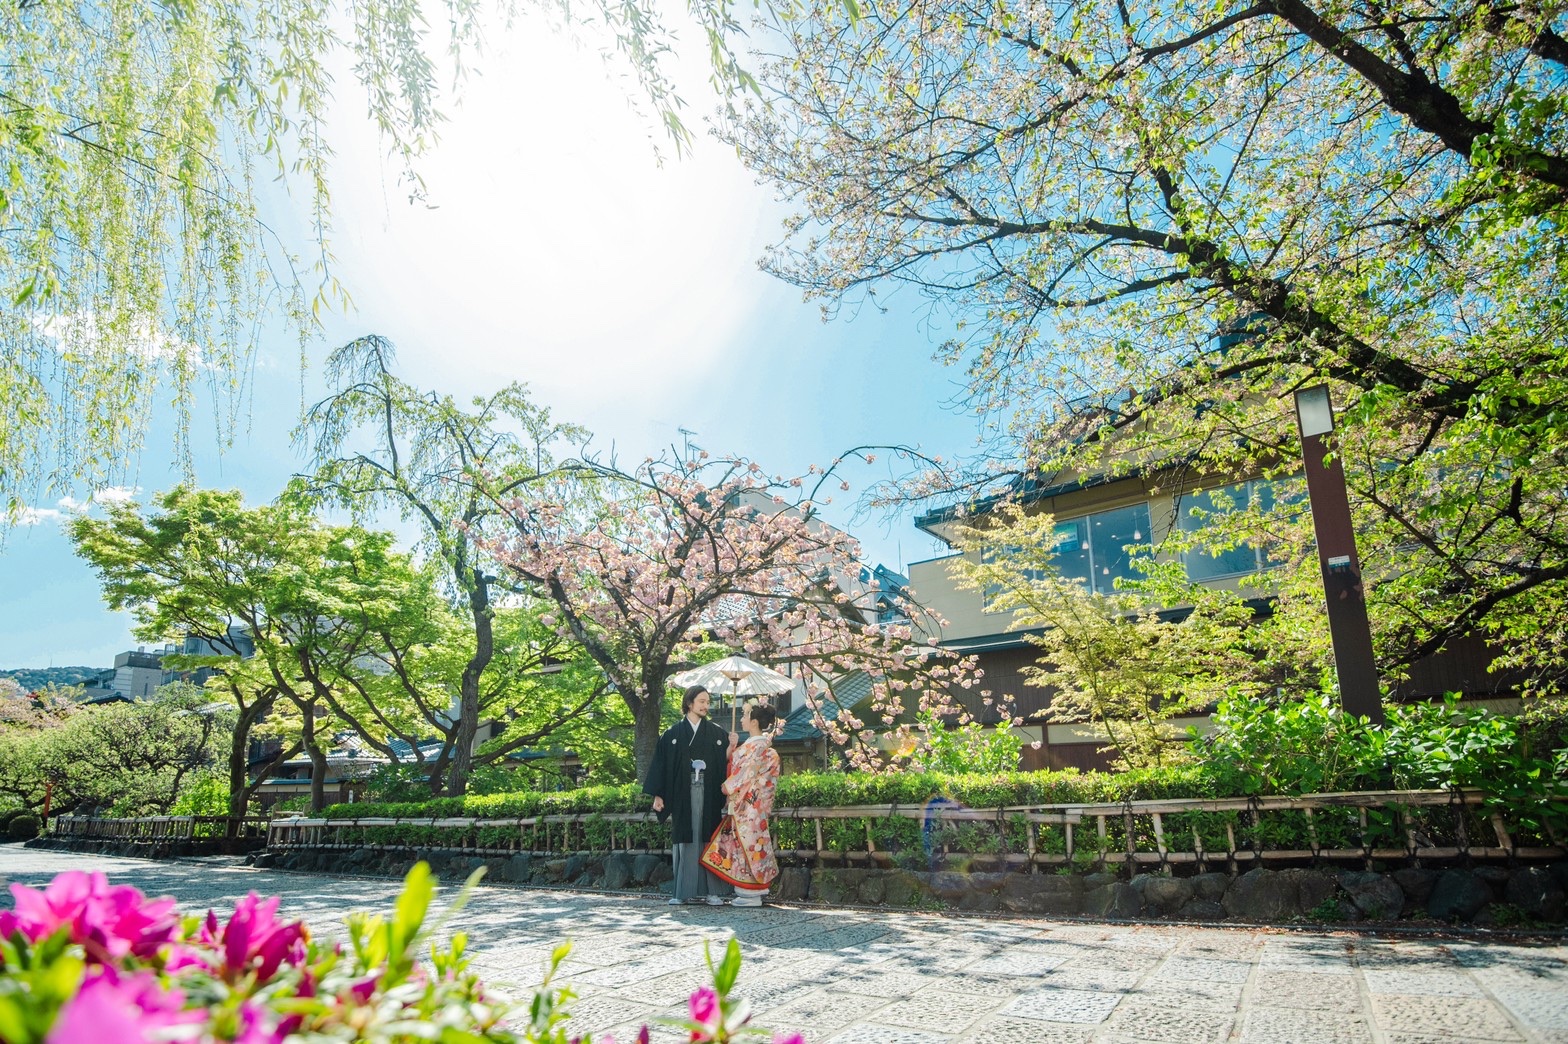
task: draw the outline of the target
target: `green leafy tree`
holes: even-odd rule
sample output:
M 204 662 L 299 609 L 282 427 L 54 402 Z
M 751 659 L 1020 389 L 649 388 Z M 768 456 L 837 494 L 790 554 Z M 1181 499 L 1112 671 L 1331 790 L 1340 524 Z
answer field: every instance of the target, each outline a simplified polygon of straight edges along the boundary
M 1054 561 L 1056 540 L 1054 516 L 1012 507 L 1002 509 L 986 524 L 962 529 L 958 546 L 965 553 L 953 559 L 951 568 L 960 586 L 986 593 L 993 611 L 1012 611 L 1012 624 L 1025 632 L 1026 640 L 1041 650 L 1038 662 L 1024 671 L 1027 683 L 1051 689 L 1048 720 L 1095 723 L 1104 729 L 1121 766 L 1141 768 L 1185 760 L 1184 735 L 1170 719 L 1202 711 L 1244 679 L 1256 679 L 1257 665 L 1241 643 L 1252 612 L 1237 597 L 1212 596 L 1196 607 L 1179 623 L 1167 623 L 1146 598 L 1131 593 L 1093 594 L 1076 579 L 1062 576 Z
M 52 807 L 60 812 L 86 808 L 101 813 L 120 815 L 168 814 L 183 793 L 209 773 L 223 758 L 235 716 L 223 708 L 213 708 L 210 696 L 198 687 L 178 682 L 160 687 L 148 700 L 129 703 L 113 703 L 82 710 L 59 728 L 39 733 L 38 768 L 55 783 Z
M 153 640 L 193 638 L 199 651 L 173 658 L 175 666 L 214 672 L 214 688 L 234 700 L 238 718 L 228 756 L 232 816 L 241 816 L 255 787 L 274 764 L 302 748 L 313 760 L 313 795 L 318 807 L 323 801 L 327 708 L 323 688 L 381 637 L 366 611 L 409 618 L 418 588 L 417 575 L 390 550 L 391 535 L 319 524 L 305 505 L 291 500 L 247 509 L 239 493 L 176 488 L 155 497 L 150 511 L 132 503 L 116 506 L 104 519 L 81 517 L 71 524 L 77 551 L 99 573 L 108 605 L 135 614 L 138 634 Z M 299 742 L 253 774 L 248 767 L 248 741 L 255 726 L 278 708 L 282 698 L 296 710 Z
M 462 621 L 459 630 L 448 630 L 444 648 L 463 648 L 464 661 L 457 680 L 458 699 L 450 714 L 456 724 L 449 764 L 434 781 L 455 795 L 464 792 L 484 699 L 484 677 L 497 653 L 494 618 L 498 598 L 514 588 L 483 546 L 507 504 L 554 466 L 558 448 L 585 442 L 585 430 L 553 420 L 547 410 L 533 403 L 522 385 L 512 384 L 463 408 L 451 398 L 421 391 L 394 375 L 395 350 L 387 339 L 369 335 L 339 349 L 328 359 L 327 376 L 339 391 L 310 408 L 296 436 L 311 455 L 314 467 L 295 487 L 304 494 L 371 519 L 387 509 L 420 527 L 420 549 L 439 571 L 450 608 L 446 619 Z M 410 697 L 423 688 L 410 677 L 402 682 Z
M 1104 0 L 865 6 L 859 21 L 826 0 L 779 24 L 778 56 L 761 70 L 779 98 L 736 122 L 730 133 L 751 165 L 797 203 L 798 217 L 766 266 L 834 308 L 900 285 L 928 295 L 958 326 L 943 355 L 966 366 L 972 404 L 1003 433 L 975 467 L 923 476 L 905 494 L 963 496 L 1018 477 L 1143 473 L 1150 487 L 1170 493 L 1296 468 L 1300 449 L 1283 392 L 1327 380 L 1340 407 L 1338 446 L 1351 485 L 1381 664 L 1391 674 L 1469 632 L 1495 634 L 1509 646 L 1507 663 L 1549 689 L 1565 680 L 1562 606 L 1568 592 L 1565 342 L 1568 320 L 1561 232 L 1568 189 L 1568 114 L 1563 113 L 1564 15 L 1558 7 L 1265 2 L 1229 7 L 1170 1 L 1136 7 Z

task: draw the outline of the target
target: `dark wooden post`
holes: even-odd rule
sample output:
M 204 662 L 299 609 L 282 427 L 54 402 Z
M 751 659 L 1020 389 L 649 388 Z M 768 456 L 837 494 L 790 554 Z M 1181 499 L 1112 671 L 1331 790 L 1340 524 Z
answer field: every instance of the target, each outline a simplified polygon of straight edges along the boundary
M 1333 412 L 1327 384 L 1298 390 L 1295 398 L 1309 498 L 1324 584 L 1327 612 L 1343 711 L 1381 725 L 1385 721 L 1358 554 L 1343 469 L 1337 454 L 1332 454 L 1329 438 L 1334 428 Z

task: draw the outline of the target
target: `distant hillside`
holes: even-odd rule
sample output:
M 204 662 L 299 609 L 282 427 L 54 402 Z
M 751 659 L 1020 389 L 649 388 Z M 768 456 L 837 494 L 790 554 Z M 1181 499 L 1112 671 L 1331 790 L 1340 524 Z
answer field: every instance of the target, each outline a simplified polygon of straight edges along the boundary
M 79 685 L 99 673 L 103 669 L 81 666 L 0 670 L 0 677 L 12 678 L 27 691 L 36 691 L 52 684 L 59 686 Z

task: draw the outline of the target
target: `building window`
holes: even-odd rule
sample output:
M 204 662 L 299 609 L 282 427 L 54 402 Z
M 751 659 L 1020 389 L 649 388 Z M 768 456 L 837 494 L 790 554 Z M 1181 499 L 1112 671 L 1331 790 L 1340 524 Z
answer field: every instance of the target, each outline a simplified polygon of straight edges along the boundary
M 1304 500 L 1299 490 L 1260 479 L 1209 490 L 1198 491 L 1180 498 L 1178 506 L 1179 529 L 1184 534 L 1195 534 L 1223 525 L 1223 516 L 1240 511 L 1261 515 L 1274 510 L 1277 505 L 1289 505 Z M 1248 542 L 1239 542 L 1231 546 L 1209 551 L 1191 547 L 1182 554 L 1188 578 L 1196 582 L 1255 574 L 1279 566 L 1282 562 L 1269 556 L 1267 549 Z
M 1133 563 L 1136 548 L 1149 542 L 1150 514 L 1146 502 L 1130 506 L 1056 522 L 1051 561 L 1062 577 L 1076 580 L 1092 593 L 1112 594 L 1117 578 L 1132 579 L 1139 575 Z M 1000 588 L 987 588 L 984 593 L 985 610 L 991 611 L 994 600 L 1000 593 Z M 1031 571 L 1025 577 L 1030 580 L 1039 579 L 1041 574 Z M 989 549 L 982 554 L 988 561 L 993 553 Z

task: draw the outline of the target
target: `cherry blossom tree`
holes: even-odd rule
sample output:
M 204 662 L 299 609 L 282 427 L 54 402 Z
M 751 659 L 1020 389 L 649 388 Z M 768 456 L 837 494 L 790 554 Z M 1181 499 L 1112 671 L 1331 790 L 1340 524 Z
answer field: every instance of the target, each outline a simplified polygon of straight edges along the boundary
M 858 575 L 859 544 L 819 519 L 817 498 L 830 479 L 824 471 L 788 481 L 767 478 L 755 462 L 709 459 L 687 461 L 648 460 L 632 473 L 589 462 L 565 471 L 531 496 L 504 502 L 513 529 L 489 550 L 516 578 L 535 586 L 556 604 L 559 622 L 598 663 L 634 716 L 637 772 L 645 773 L 664 722 L 670 674 L 690 665 L 689 652 L 700 641 L 713 640 L 760 661 L 796 667 L 819 725 L 844 748 L 851 765 L 868 769 L 902 764 L 921 744 L 918 710 L 967 722 L 984 694 L 973 661 L 939 652 L 922 639 L 936 624 L 900 594 L 892 597 L 905 622 L 878 622 L 874 593 L 857 591 L 850 579 Z M 872 680 L 869 698 L 834 715 L 822 712 L 839 680 L 862 673 Z

